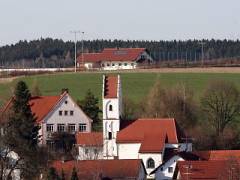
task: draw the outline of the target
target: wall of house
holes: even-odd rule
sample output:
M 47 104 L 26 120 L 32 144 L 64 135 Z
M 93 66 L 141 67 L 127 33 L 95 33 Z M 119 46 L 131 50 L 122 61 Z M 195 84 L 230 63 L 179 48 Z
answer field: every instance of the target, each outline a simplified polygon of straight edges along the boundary
M 155 168 L 162 164 L 162 153 L 139 153 L 139 159 L 142 159 L 148 175 L 147 178 L 151 179 L 154 178 L 154 173 L 153 175 L 149 175 Z M 147 168 L 147 163 L 148 159 L 149 159 L 151 158 L 153 159 L 155 163 L 155 167 L 153 168 Z
M 95 146 L 77 146 L 78 152 L 77 159 L 80 160 L 90 160 L 99 159 L 103 159 L 103 147 Z
M 103 61 L 101 64 L 101 69 L 106 70 L 112 70 L 127 69 L 135 69 L 137 67 L 137 63 L 132 61 Z
M 182 158 L 178 156 L 174 156 L 163 165 L 159 168 L 158 169 L 155 173 L 155 178 L 156 180 L 160 180 L 164 179 L 168 180 L 172 179 L 176 166 L 177 161 L 183 161 L 183 159 Z M 173 171 L 171 172 L 170 173 L 168 168 L 171 167 L 173 168 Z
M 78 106 L 72 99 L 68 94 L 66 94 L 54 109 L 54 110 L 47 115 L 47 117 L 45 117 L 44 121 L 42 124 L 42 133 L 43 145 L 44 143 L 45 145 L 48 134 L 52 134 L 51 133 L 47 133 L 47 124 L 53 124 L 53 132 L 57 132 L 57 124 L 64 124 L 65 126 L 65 131 L 68 131 L 68 125 L 71 124 L 75 124 L 75 132 L 79 131 L 79 124 L 86 124 L 86 132 L 91 132 L 91 121 L 88 117 Z M 60 117 L 59 112 L 60 111 L 62 111 L 62 115 Z M 70 111 L 73 111 L 73 115 L 70 115 Z M 65 111 L 69 112 L 68 113 L 68 115 L 65 115 Z
M 117 144 L 118 150 L 118 158 L 121 159 L 139 159 L 139 154 L 138 156 L 139 149 L 141 144 L 139 143 L 119 143 Z

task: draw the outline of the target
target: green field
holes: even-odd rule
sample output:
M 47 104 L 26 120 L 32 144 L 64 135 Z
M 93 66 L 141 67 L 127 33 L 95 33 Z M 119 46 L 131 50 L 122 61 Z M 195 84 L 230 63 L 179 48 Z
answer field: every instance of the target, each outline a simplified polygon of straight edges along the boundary
M 198 100 L 209 81 L 219 79 L 223 79 L 235 82 L 240 88 L 240 74 L 224 73 L 121 73 L 122 85 L 123 91 L 123 95 L 128 97 L 136 102 L 140 102 L 142 98 L 148 94 L 149 90 L 157 79 L 159 79 L 163 87 L 168 87 L 173 86 L 179 83 L 184 83 L 190 88 L 194 91 L 194 98 Z M 15 85 L 18 80 L 24 80 L 28 85 L 30 89 L 34 83 L 37 83 L 43 95 L 56 95 L 60 94 L 62 88 L 68 88 L 72 97 L 76 100 L 77 99 L 82 99 L 88 89 L 91 89 L 94 94 L 101 99 L 102 83 L 102 73 L 58 73 L 60 74 L 48 75 L 40 75 L 24 77 L 18 78 L 9 83 L 0 83 L 0 104 L 7 100 L 11 95 Z

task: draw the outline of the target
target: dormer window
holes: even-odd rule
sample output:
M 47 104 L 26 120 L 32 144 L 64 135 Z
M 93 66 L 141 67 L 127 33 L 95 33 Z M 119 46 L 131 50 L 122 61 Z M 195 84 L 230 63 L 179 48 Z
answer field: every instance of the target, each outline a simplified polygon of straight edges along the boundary
M 113 109 L 112 105 L 109 105 L 109 111 L 113 111 Z

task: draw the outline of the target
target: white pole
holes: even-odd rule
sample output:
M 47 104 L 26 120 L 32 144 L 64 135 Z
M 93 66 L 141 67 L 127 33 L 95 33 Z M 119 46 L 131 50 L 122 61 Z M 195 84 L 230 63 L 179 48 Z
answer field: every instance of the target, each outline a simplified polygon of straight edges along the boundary
M 77 71 L 77 33 L 80 33 L 80 31 L 71 31 L 69 32 L 74 34 L 74 38 L 75 50 L 75 69 L 74 67 L 75 74 Z

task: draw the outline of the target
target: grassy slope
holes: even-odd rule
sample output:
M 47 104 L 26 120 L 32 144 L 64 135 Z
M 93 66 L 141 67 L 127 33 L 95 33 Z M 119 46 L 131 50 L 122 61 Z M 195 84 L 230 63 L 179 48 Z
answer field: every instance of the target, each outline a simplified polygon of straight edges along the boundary
M 149 90 L 156 80 L 158 78 L 163 86 L 167 87 L 175 85 L 178 83 L 184 83 L 191 88 L 194 92 L 196 100 L 197 98 L 198 100 L 202 93 L 204 88 L 209 81 L 219 79 L 224 79 L 232 81 L 236 83 L 240 87 L 239 83 L 240 81 L 240 74 L 206 73 L 122 73 L 121 76 L 122 79 L 123 95 L 127 96 L 135 101 L 140 101 L 149 91 Z M 59 94 L 62 88 L 69 88 L 71 95 L 76 99 L 82 99 L 88 89 L 91 89 L 94 94 L 100 98 L 101 98 L 102 84 L 102 74 L 98 73 L 77 73 L 79 74 L 65 73 L 67 74 L 46 75 L 32 76 L 19 78 L 10 83 L 4 83 L 0 84 L 0 104 L 2 104 L 3 100 L 6 101 L 10 96 L 13 88 L 16 83 L 19 79 L 26 81 L 30 88 L 34 82 L 37 83 L 43 95 L 54 95 Z

